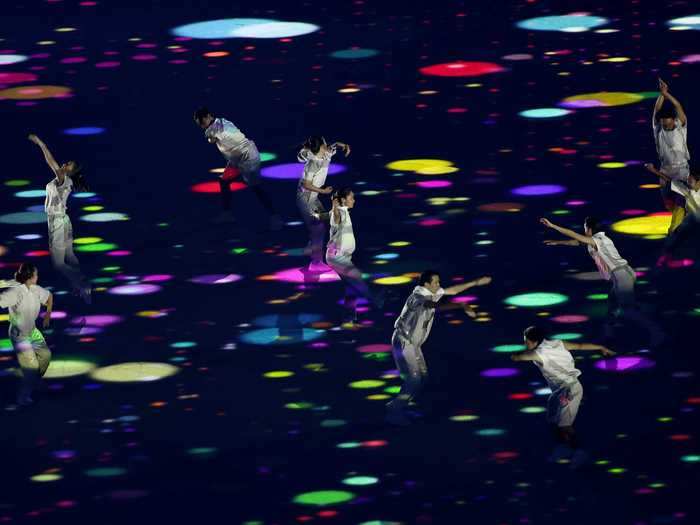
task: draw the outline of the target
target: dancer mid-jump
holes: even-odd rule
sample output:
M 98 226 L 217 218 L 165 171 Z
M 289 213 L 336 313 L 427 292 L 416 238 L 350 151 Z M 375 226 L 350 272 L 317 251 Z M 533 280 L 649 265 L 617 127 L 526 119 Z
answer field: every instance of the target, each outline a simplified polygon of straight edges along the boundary
M 88 304 L 91 300 L 91 287 L 81 272 L 78 260 L 73 249 L 73 227 L 67 211 L 68 207 L 67 203 L 70 193 L 75 189 L 79 191 L 87 191 L 87 184 L 82 174 L 82 169 L 74 160 L 59 165 L 48 148 L 40 138 L 32 134 L 28 139 L 40 147 L 48 165 L 56 177 L 46 185 L 45 211 L 47 215 L 50 253 L 54 267 L 69 280 L 74 291 Z

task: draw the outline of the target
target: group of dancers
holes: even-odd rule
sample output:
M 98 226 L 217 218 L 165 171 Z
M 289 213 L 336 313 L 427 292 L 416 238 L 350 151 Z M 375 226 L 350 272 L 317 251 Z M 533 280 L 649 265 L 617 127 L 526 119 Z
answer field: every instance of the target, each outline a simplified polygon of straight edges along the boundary
M 332 268 L 348 286 L 345 304 L 354 321 L 357 297 L 362 296 L 380 309 L 385 295 L 372 291 L 351 259 L 356 246 L 350 213 L 355 204 L 355 193 L 349 188 L 335 189 L 325 184 L 332 157 L 340 150 L 347 157 L 352 150 L 348 144 L 337 142 L 328 144 L 323 137 L 314 136 L 307 139 L 298 153 L 298 160 L 304 164 L 296 195 L 297 206 L 309 233 L 309 242 L 305 253 L 311 257 L 306 272 L 323 273 Z M 428 375 L 422 350 L 431 330 L 436 310 L 462 309 L 471 318 L 478 314 L 466 303 L 454 302 L 441 304 L 442 299 L 491 282 L 491 277 L 483 277 L 463 284 L 442 288 L 438 271 L 426 270 L 407 299 L 395 324 L 391 340 L 393 356 L 403 381 L 399 394 L 387 404 L 387 422 L 407 426 L 415 414 L 409 408 L 421 391 Z M 687 239 L 700 221 L 700 174 L 690 171 L 687 141 L 687 118 L 680 103 L 669 93 L 667 84 L 659 80 L 660 95 L 654 106 L 653 127 L 660 168 L 647 163 L 646 168 L 658 176 L 665 205 L 673 216 L 659 266 L 667 263 L 680 243 Z M 573 463 L 583 461 L 573 427 L 583 392 L 571 350 L 592 350 L 608 356 L 615 354 L 605 346 L 548 340 L 541 327 L 531 326 L 524 331 L 525 350 L 512 356 L 514 361 L 531 361 L 540 369 L 552 392 L 548 404 L 548 416 L 564 454 L 570 454 Z M 51 353 L 36 323 L 41 305 L 47 306 L 42 326 L 49 327 L 53 299 L 52 294 L 38 285 L 38 271 L 32 263 L 23 263 L 16 272 L 14 281 L 1 283 L 7 288 L 0 293 L 0 307 L 10 309 L 10 336 L 23 376 L 17 396 L 18 405 L 32 404 L 31 392 L 48 368 Z M 603 278 L 611 283 L 606 324 L 606 338 L 621 317 L 637 322 L 649 329 L 652 347 L 664 340 L 662 330 L 637 307 L 634 295 L 636 274 L 594 217 L 586 217 L 582 234 L 560 226 L 543 217 L 541 224 L 564 235 L 569 240 L 545 240 L 546 245 L 585 246 Z M 47 215 L 49 247 L 54 268 L 67 278 L 74 292 L 89 304 L 91 297 L 89 281 L 83 276 L 73 249 L 73 231 L 66 204 L 73 189 L 83 191 L 88 188 L 80 166 L 72 161 L 59 165 L 45 144 L 34 134 L 28 138 L 40 148 L 55 177 L 46 186 L 45 210 Z M 206 107 L 194 112 L 194 121 L 204 131 L 206 139 L 217 146 L 227 163 L 219 182 L 223 210 L 217 221 L 233 221 L 231 183 L 239 175 L 269 214 L 271 229 L 280 229 L 283 223 L 261 181 L 259 152 L 255 143 L 230 121 L 213 115 Z M 331 210 L 327 211 L 320 199 L 324 195 L 331 195 Z M 329 231 L 324 264 L 323 241 Z

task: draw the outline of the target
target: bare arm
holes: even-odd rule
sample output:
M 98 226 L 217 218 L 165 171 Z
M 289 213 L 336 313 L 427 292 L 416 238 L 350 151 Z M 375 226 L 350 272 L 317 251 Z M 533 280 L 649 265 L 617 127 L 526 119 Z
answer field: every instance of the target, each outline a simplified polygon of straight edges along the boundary
M 334 222 L 338 224 L 340 223 L 341 217 L 338 199 L 334 199 L 332 205 L 332 209 L 331 211 Z
M 44 328 L 48 328 L 50 324 L 51 317 L 53 306 L 53 294 L 49 294 L 49 296 L 46 303 L 46 310 L 45 315 L 43 321 L 43 326 Z
M 645 163 L 645 168 L 652 173 L 663 179 L 667 181 L 671 181 L 673 179 L 672 178 L 656 168 L 653 164 L 649 163 L 647 163 L 646 165 Z
M 478 286 L 488 285 L 492 281 L 491 277 L 486 276 L 475 280 L 467 282 L 462 284 L 449 287 L 444 290 L 445 295 L 451 296 L 456 295 L 470 288 Z
M 573 239 L 569 240 L 547 240 L 543 241 L 545 245 L 552 246 L 578 246 L 582 243 L 576 240 Z
M 550 222 L 547 218 L 543 218 L 539 221 L 547 227 L 555 230 L 564 235 L 581 243 L 590 245 L 595 247 L 595 243 L 592 238 L 577 233 L 572 230 L 565 228 L 559 226 Z
M 302 187 L 307 190 L 310 191 L 323 194 L 328 194 L 332 192 L 333 191 L 333 187 L 320 188 L 315 186 L 308 181 L 303 179 L 302 183 Z
M 599 351 L 602 355 L 607 356 L 614 356 L 616 353 L 612 351 L 605 347 L 601 345 L 594 344 L 588 343 L 579 343 L 563 342 L 565 348 L 569 351 Z
M 534 361 L 541 362 L 541 360 L 534 351 L 525 351 L 517 353 L 511 355 L 511 361 Z
M 673 105 L 676 111 L 677 116 L 683 126 L 686 126 L 687 122 L 687 117 L 681 104 L 674 96 L 669 93 L 666 93 L 666 97 Z
M 60 171 L 59 166 L 47 146 L 43 142 L 40 138 L 33 134 L 29 136 L 29 140 L 39 146 L 42 152 L 47 163 L 54 173 L 58 178 L 60 183 L 62 184 L 64 180 L 64 176 Z
M 340 148 L 343 150 L 345 157 L 349 156 L 351 149 L 349 145 L 341 142 L 336 142 L 331 145 L 331 147 L 335 147 Z

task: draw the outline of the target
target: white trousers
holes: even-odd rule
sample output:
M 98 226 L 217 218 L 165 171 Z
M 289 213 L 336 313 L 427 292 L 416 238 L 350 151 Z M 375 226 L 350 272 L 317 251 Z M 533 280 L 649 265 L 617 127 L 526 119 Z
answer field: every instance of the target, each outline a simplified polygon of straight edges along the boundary
M 395 362 L 403 381 L 403 384 L 397 397 L 387 404 L 387 408 L 391 411 L 403 411 L 408 405 L 421 391 L 427 379 L 428 372 L 421 348 L 404 339 L 394 332 L 392 339 L 392 351 Z
M 81 272 L 79 266 L 79 262 L 73 250 L 73 230 L 71 221 L 67 214 L 48 214 L 48 223 L 49 247 L 54 268 L 68 279 L 74 289 L 79 289 L 84 286 L 84 277 Z
M 577 382 L 570 386 L 561 388 L 552 392 L 548 400 L 547 409 L 548 420 L 552 423 L 560 427 L 567 427 L 572 426 L 577 415 L 582 398 L 583 390 L 581 383 Z

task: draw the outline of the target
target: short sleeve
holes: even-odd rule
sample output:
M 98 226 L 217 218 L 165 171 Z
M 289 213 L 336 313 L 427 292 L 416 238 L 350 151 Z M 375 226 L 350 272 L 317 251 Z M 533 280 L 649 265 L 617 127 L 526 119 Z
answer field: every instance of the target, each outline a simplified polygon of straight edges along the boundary
M 18 303 L 20 297 L 19 293 L 19 289 L 16 287 L 12 287 L 0 292 L 0 308 L 8 308 L 14 306 Z
M 40 304 L 45 305 L 46 304 L 50 296 L 50 292 L 41 286 L 35 285 L 35 289 L 37 290 L 39 298 Z
M 672 191 L 681 195 L 687 197 L 689 193 L 689 189 L 684 182 L 678 179 L 674 179 L 671 183 L 671 187 Z

